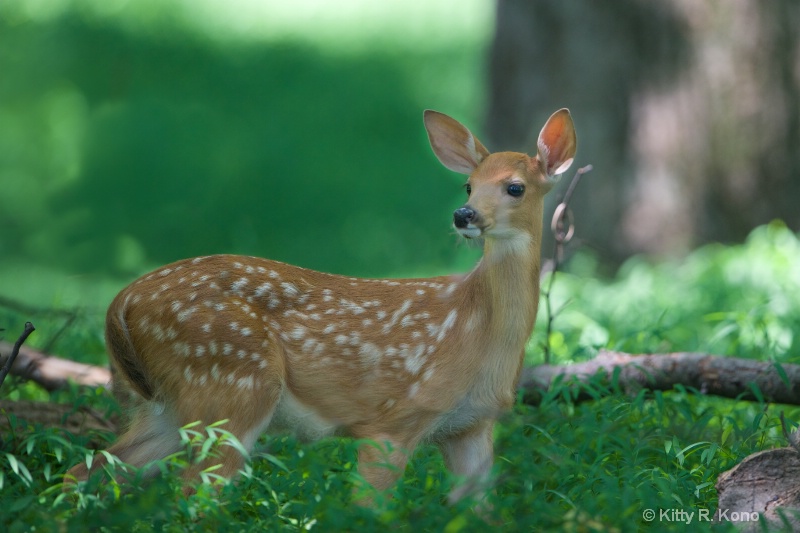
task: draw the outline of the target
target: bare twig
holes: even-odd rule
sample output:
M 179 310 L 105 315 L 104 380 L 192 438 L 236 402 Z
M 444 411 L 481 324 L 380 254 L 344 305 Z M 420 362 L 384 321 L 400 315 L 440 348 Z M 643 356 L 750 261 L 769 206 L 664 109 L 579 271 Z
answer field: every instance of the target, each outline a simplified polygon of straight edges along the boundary
M 24 330 L 16 342 L 10 355 L 0 371 L 0 386 L 3 383 L 12 366 L 14 361 L 19 353 L 20 348 L 27 338 L 35 329 L 35 328 L 31 322 L 25 322 Z
M 582 176 L 592 170 L 592 165 L 587 165 L 578 169 L 572 180 L 562 200 L 557 206 L 552 217 L 551 228 L 554 238 L 554 246 L 551 272 L 547 290 L 543 292 L 547 317 L 547 324 L 543 346 L 545 364 L 550 364 L 550 337 L 552 330 L 552 324 L 557 313 L 552 310 L 550 298 L 556 274 L 563 259 L 564 246 L 573 238 L 575 229 L 572 214 L 569 208 L 569 202 Z
M 46 353 L 51 352 L 60 336 L 72 325 L 78 317 L 78 312 L 73 310 L 70 314 L 66 316 L 66 320 L 62 325 L 47 341 L 41 350 Z

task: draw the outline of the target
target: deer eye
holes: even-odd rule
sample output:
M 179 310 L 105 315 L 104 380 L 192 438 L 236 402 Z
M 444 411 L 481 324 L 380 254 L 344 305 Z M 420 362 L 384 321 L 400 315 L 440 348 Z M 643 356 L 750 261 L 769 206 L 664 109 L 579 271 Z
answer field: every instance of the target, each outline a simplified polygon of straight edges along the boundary
M 513 183 L 507 186 L 507 190 L 508 194 L 514 197 L 519 197 L 523 195 L 525 188 L 523 184 L 517 183 Z
M 468 196 L 471 195 L 472 189 L 470 184 L 468 183 L 466 184 L 465 185 L 465 190 Z

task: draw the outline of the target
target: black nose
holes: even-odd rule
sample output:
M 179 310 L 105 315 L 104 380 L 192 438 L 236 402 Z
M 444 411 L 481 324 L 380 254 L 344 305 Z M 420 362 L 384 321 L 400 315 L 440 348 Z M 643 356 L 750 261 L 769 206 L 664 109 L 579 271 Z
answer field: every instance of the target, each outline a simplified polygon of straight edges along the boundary
M 474 210 L 467 206 L 465 206 L 455 210 L 453 217 L 454 219 L 454 225 L 458 228 L 466 228 L 470 222 L 474 219 L 476 214 Z

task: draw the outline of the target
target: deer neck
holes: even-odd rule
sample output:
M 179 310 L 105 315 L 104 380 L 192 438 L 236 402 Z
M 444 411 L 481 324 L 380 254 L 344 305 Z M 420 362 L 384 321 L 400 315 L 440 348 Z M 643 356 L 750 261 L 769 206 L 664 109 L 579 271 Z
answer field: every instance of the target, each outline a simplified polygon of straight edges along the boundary
M 529 232 L 523 232 L 513 238 L 495 239 L 487 239 L 484 246 L 484 255 L 470 276 L 470 282 L 475 283 L 474 288 L 486 297 L 476 300 L 477 311 L 485 317 L 488 337 L 494 343 L 500 342 L 505 349 L 522 351 L 532 331 L 538 309 L 541 243 L 542 227 L 540 222 Z

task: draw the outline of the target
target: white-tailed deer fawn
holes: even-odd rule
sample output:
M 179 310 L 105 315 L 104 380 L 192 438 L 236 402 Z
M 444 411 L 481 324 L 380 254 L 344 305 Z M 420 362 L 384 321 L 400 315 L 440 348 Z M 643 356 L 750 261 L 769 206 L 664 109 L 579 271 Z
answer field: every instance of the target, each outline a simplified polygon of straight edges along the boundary
M 115 387 L 131 389 L 138 397 L 129 428 L 108 451 L 127 463 L 139 466 L 180 450 L 179 428 L 195 420 L 208 424 L 227 418 L 226 428 L 249 450 L 268 427 L 287 427 L 313 439 L 336 431 L 376 443 L 359 448 L 359 473 L 378 490 L 388 488 L 401 474 L 411 452 L 424 440 L 438 445 L 451 472 L 468 480 L 449 495 L 453 501 L 484 482 L 493 462 L 492 431 L 496 417 L 513 404 L 526 343 L 532 332 L 538 307 L 543 200 L 557 176 L 572 164 L 577 142 L 570 113 L 564 108 L 553 114 L 540 132 L 535 156 L 511 152 L 490 153 L 461 123 L 439 112 L 425 111 L 424 121 L 434 153 L 448 169 L 470 175 L 466 185 L 469 201 L 454 212 L 454 227 L 464 238 L 484 238 L 484 255 L 469 274 L 417 279 L 357 279 L 313 271 L 265 259 L 228 255 L 200 257 L 172 263 L 139 279 L 118 294 L 107 313 L 106 340 L 115 375 Z M 232 447 L 224 447 L 219 474 L 231 477 L 243 466 L 243 456 Z M 87 465 L 81 464 L 69 471 L 79 481 L 89 476 Z M 192 478 L 208 463 L 190 467 L 185 475 Z

